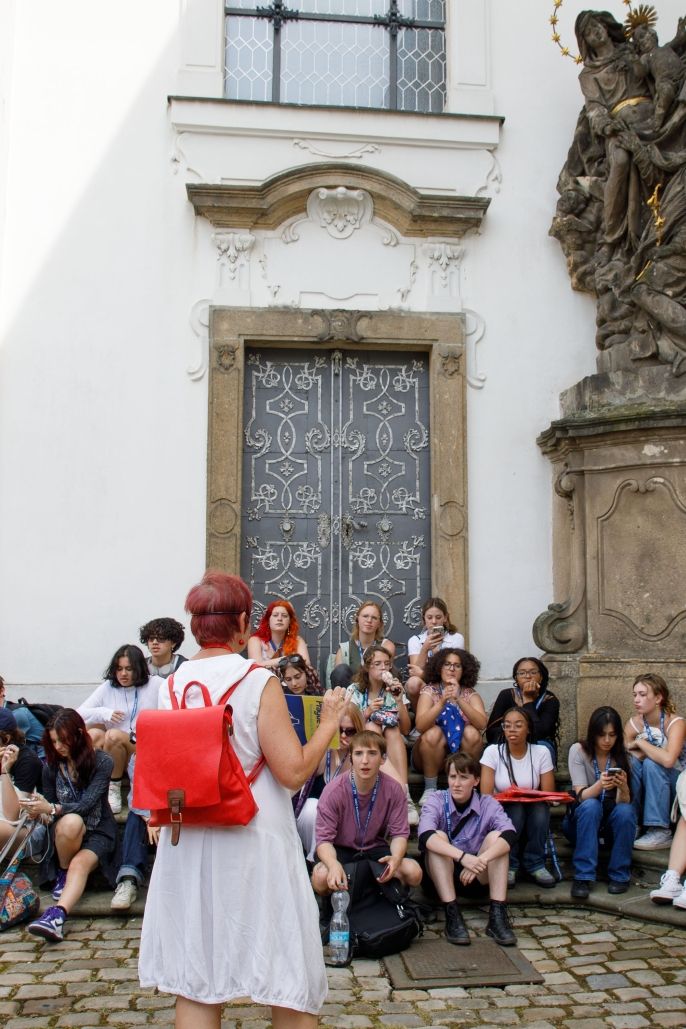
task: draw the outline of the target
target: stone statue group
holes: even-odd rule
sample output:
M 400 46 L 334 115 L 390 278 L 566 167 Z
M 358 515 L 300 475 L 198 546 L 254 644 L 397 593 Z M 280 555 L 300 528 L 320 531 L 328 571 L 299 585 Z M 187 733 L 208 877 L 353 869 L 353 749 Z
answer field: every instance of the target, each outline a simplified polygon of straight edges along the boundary
M 658 364 L 669 365 L 674 375 L 686 374 L 686 18 L 680 18 L 674 38 L 661 46 L 654 28 L 655 12 L 642 6 L 625 28 L 608 12 L 582 11 L 576 19 L 575 30 L 583 66 L 579 78 L 584 101 L 568 156 L 558 181 L 559 198 L 550 233 L 558 239 L 565 254 L 573 288 L 597 297 L 597 324 L 598 372 L 606 372 Z

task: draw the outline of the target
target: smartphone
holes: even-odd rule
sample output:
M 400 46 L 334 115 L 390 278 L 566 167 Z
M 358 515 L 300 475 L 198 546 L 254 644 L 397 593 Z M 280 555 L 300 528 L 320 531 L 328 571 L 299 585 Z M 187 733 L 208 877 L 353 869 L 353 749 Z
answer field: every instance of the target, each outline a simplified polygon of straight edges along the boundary
M 617 767 L 611 767 L 607 769 L 606 770 L 606 774 L 610 775 L 621 774 L 623 770 L 621 768 Z
M 434 626 L 430 631 L 429 635 L 438 636 L 443 637 L 445 633 L 445 626 Z

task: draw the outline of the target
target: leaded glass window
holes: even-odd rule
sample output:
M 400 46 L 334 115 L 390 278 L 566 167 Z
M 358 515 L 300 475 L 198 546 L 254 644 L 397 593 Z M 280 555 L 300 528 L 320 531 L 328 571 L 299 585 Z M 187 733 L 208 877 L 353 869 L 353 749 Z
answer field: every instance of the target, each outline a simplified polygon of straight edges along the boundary
M 254 0 L 235 0 L 226 6 L 225 95 L 234 99 L 441 113 L 445 98 L 445 0 L 290 0 L 289 5 L 280 0 L 259 7 Z

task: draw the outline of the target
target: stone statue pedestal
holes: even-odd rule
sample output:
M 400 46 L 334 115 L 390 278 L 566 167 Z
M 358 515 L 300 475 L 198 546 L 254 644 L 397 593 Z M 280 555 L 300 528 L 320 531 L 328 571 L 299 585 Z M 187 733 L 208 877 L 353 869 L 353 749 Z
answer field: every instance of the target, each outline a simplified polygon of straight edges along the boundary
M 591 710 L 606 703 L 614 706 L 625 720 L 633 711 L 631 688 L 635 676 L 648 670 L 663 675 L 681 712 L 686 707 L 686 380 L 675 378 L 665 366 L 651 366 L 635 371 L 608 372 L 588 377 L 561 395 L 562 415 L 536 441 L 554 466 L 554 595 L 559 599 L 535 620 L 533 635 L 551 672 L 551 687 L 560 696 L 562 732 L 561 764 L 566 764 L 567 747 L 585 731 Z

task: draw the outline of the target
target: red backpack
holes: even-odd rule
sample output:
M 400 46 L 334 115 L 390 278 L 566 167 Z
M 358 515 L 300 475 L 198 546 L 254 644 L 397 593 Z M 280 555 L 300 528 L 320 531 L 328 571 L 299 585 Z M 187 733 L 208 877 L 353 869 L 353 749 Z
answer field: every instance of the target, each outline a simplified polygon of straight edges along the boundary
M 230 738 L 233 733 L 233 711 L 228 701 L 235 690 L 249 673 L 260 666 L 252 664 L 241 679 L 231 686 L 216 705 L 212 704 L 208 688 L 196 679 L 186 685 L 179 705 L 173 687 L 173 675 L 167 680 L 173 710 L 141 711 L 136 723 L 136 759 L 133 789 L 133 799 L 135 807 L 150 810 L 150 826 L 172 825 L 171 844 L 177 845 L 182 824 L 206 827 L 244 826 L 250 822 L 258 810 L 251 788 L 265 763 L 262 756 L 250 773 L 246 775 L 232 747 Z M 205 707 L 186 708 L 186 693 L 194 685 L 201 690 Z

